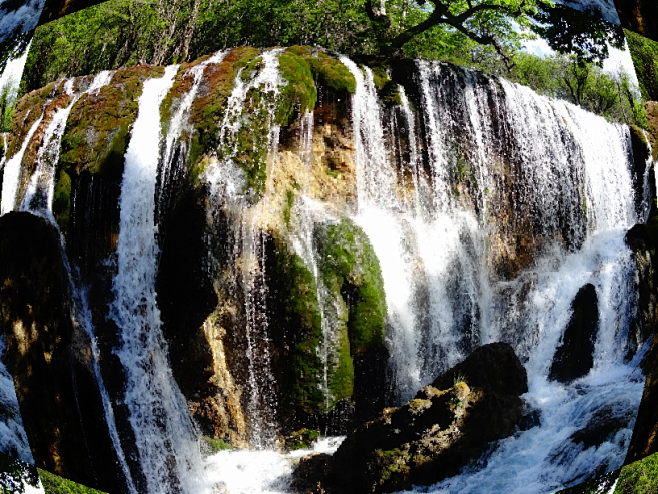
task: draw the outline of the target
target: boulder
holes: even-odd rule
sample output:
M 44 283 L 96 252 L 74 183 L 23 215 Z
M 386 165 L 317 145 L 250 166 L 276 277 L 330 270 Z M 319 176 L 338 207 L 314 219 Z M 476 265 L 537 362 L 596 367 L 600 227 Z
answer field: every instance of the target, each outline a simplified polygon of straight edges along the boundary
M 571 306 L 573 313 L 563 336 L 562 342 L 555 353 L 549 374 L 549 379 L 565 383 L 586 375 L 593 366 L 594 341 L 598 325 L 598 305 L 595 287 L 588 283 L 579 290 Z
M 527 374 L 511 346 L 505 343 L 494 343 L 478 348 L 464 361 L 440 376 L 431 384 L 421 389 L 414 399 L 399 408 L 385 408 L 378 418 L 363 425 L 348 435 L 332 458 L 321 455 L 307 457 L 301 461 L 296 473 L 294 486 L 299 492 L 334 493 L 392 492 L 409 488 L 413 485 L 429 485 L 454 475 L 470 461 L 478 458 L 491 442 L 512 435 L 523 414 L 523 402 L 519 395 L 527 391 Z

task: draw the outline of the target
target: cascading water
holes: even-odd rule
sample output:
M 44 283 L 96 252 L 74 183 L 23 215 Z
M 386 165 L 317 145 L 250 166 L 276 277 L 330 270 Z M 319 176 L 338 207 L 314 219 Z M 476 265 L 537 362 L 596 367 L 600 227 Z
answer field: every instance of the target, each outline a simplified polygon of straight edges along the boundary
M 575 106 L 536 95 L 528 89 L 466 70 L 437 63 L 419 62 L 419 82 L 430 171 L 425 180 L 431 184 L 432 207 L 420 212 L 405 207 L 398 199 L 403 177 L 391 175 L 386 154 L 385 120 L 368 75 L 348 60 L 342 59 L 358 81 L 353 100 L 353 124 L 356 143 L 359 210 L 357 219 L 368 235 L 381 264 L 387 298 L 391 331 L 387 339 L 400 403 L 479 344 L 503 340 L 512 344 L 528 370 L 530 392 L 524 397 L 530 406 L 540 411 L 540 425 L 501 442 L 483 470 L 472 469 L 429 490 L 445 492 L 545 492 L 601 470 L 617 468 L 623 460 L 642 391 L 642 376 L 629 377 L 640 356 L 625 364 L 626 336 L 636 297 L 632 256 L 623 239 L 626 230 L 636 222 L 629 158 L 630 135 L 627 128 L 614 125 Z M 580 287 L 592 282 L 599 298 L 599 331 L 596 337 L 593 371 L 569 387 L 548 380 L 548 370 L 570 315 L 570 305 Z M 544 240 L 535 262 L 505 281 L 505 274 L 487 272 L 487 268 L 504 247 L 500 238 L 511 233 Z M 569 438 L 574 432 L 591 426 L 605 412 L 620 422 L 616 433 L 589 449 Z M 429 304 L 429 319 L 423 327 L 421 313 L 410 304 L 415 290 L 412 258 L 421 261 Z M 513 177 L 516 204 L 503 203 L 504 174 Z M 491 225 L 490 220 L 502 218 L 509 224 Z M 523 226 L 524 216 L 533 220 Z
M 152 124 L 159 121 L 160 103 L 173 83 L 177 66 L 166 67 L 163 78 L 145 81 L 132 136 L 126 154 L 120 202 L 120 226 L 117 251 L 118 272 L 113 281 L 114 300 L 110 313 L 119 328 L 121 346 L 117 352 L 126 373 L 125 403 L 130 411 L 130 420 L 149 494 L 179 492 L 194 492 L 198 481 L 197 466 L 200 462 L 196 433 L 184 398 L 177 387 L 168 364 L 167 347 L 162 335 L 159 311 L 155 301 L 155 284 L 157 249 L 154 218 L 156 176 L 160 147 L 160 126 Z
M 73 97 L 67 107 L 58 110 L 46 130 L 42 139 L 42 144 L 37 153 L 34 173 L 30 179 L 20 209 L 43 217 L 57 228 L 59 228 L 52 214 L 52 205 L 55 169 L 58 161 L 62 136 L 72 107 L 84 94 L 96 92 L 109 83 L 113 75 L 112 71 L 103 71 L 96 75 L 88 87 L 83 91 L 72 95 L 75 78 L 65 82 L 65 92 Z M 103 404 L 105 419 L 115 452 L 123 473 L 128 491 L 132 494 L 137 493 L 121 444 L 114 416 L 113 408 L 100 371 L 100 352 L 97 345 L 90 311 L 88 307 L 86 290 L 81 287 L 69 264 L 64 245 L 61 250 L 68 277 L 73 300 L 72 321 L 83 328 L 89 340 L 93 369 Z
M 530 389 L 523 399 L 539 418 L 535 426 L 500 442 L 483 463 L 429 489 L 434 492 L 547 492 L 621 464 L 642 390 L 642 377 L 635 368 L 643 353 L 639 351 L 628 363 L 627 331 L 637 308 L 634 258 L 624 241 L 625 231 L 646 215 L 648 194 L 641 214 L 636 214 L 629 158 L 631 152 L 629 131 L 566 103 L 539 96 L 528 89 L 478 72 L 438 63 L 418 62 L 416 80 L 419 112 L 414 113 L 406 89 L 399 87 L 400 104 L 392 110 L 379 101 L 372 71 L 340 57 L 357 81 L 351 104 L 357 180 L 357 208 L 352 217 L 368 236 L 380 263 L 388 309 L 386 342 L 388 346 L 393 405 L 409 400 L 419 388 L 483 344 L 500 340 L 511 343 L 527 369 Z M 192 86 L 175 108 L 164 137 L 160 131 L 160 105 L 172 86 L 177 67 L 167 67 L 162 78 L 145 81 L 126 156 L 120 201 L 120 224 L 110 317 L 119 327 L 120 347 L 117 352 L 126 373 L 125 400 L 148 493 L 199 493 L 223 483 L 230 492 L 284 492 L 291 482 L 291 456 L 262 450 L 273 447 L 278 434 L 275 381 L 271 366 L 267 298 L 266 226 L 272 202 L 279 130 L 274 118 L 279 87 L 278 50 L 265 51 L 249 78 L 239 69 L 218 130 L 219 146 L 202 177 L 208 185 L 208 241 L 228 224 L 221 260 L 209 255 L 216 286 L 227 283 L 226 293 L 242 304 L 244 331 L 243 405 L 249 416 L 251 452 L 222 452 L 207 458 L 202 478 L 195 430 L 185 400 L 171 375 L 155 292 L 158 253 L 155 211 L 167 186 L 177 154 L 189 153 L 181 140 L 207 64 L 222 62 L 224 51 L 191 69 Z M 334 327 L 340 308 L 322 282 L 313 233 L 318 224 L 334 222 L 332 209 L 309 197 L 314 132 L 312 112 L 301 117 L 298 155 L 308 174 L 294 202 L 287 238 L 315 279 L 323 337 L 316 351 L 324 369 L 319 384 L 329 406 Z M 592 371 L 568 386 L 549 380 L 549 369 L 571 315 L 571 304 L 581 286 L 593 284 L 600 304 Z M 50 210 L 53 171 L 71 103 L 52 117 L 23 206 L 34 212 Z M 89 335 L 95 370 L 117 454 L 130 480 L 98 366 L 98 355 L 85 290 L 73 288 L 76 316 Z M 254 139 L 255 148 L 267 151 L 265 191 L 256 191 L 240 164 L 240 141 L 243 131 Z M 6 163 L 2 213 L 15 208 L 22 156 L 42 117 L 31 128 L 19 152 Z M 614 432 L 588 447 L 573 434 L 595 428 L 603 415 L 615 421 Z M 316 449 L 331 452 L 336 448 L 322 443 Z M 250 100 L 251 90 L 260 92 L 258 100 Z
M 191 68 L 188 73 L 193 79 L 192 86 L 179 103 L 175 112 L 169 119 L 165 142 L 165 147 L 164 156 L 162 160 L 162 169 L 159 174 L 162 180 L 159 189 L 159 196 L 156 204 L 163 210 L 167 208 L 163 203 L 163 195 L 169 183 L 177 177 L 170 176 L 177 172 L 174 166 L 174 161 L 176 157 L 176 146 L 181 145 L 180 138 L 182 133 L 189 125 L 189 115 L 191 107 L 195 100 L 202 81 L 204 72 L 207 66 L 211 64 L 220 64 L 228 51 L 218 51 L 207 59 Z M 185 147 L 179 154 L 183 156 L 187 155 Z
M 245 190 L 245 180 L 238 165 L 239 143 L 239 133 L 248 125 L 244 111 L 249 91 L 258 88 L 266 97 L 261 99 L 259 106 L 267 116 L 264 123 L 267 133 L 265 140 L 255 145 L 267 148 L 267 177 L 271 176 L 271 170 L 278 143 L 279 127 L 274 120 L 275 103 L 281 81 L 278 70 L 278 56 L 280 49 L 262 52 L 262 66 L 254 77 L 247 81 L 243 81 L 243 69 L 239 70 L 235 77 L 233 89 L 226 104 L 226 110 L 220 127 L 218 151 L 220 162 L 214 169 L 209 170 L 207 179 L 211 186 L 214 207 L 224 206 L 232 217 L 233 229 L 232 235 L 234 261 L 240 260 L 242 266 L 241 273 L 234 273 L 241 280 L 245 309 L 246 337 L 248 409 L 251 413 L 250 441 L 257 449 L 273 445 L 277 434 L 276 415 L 275 381 L 270 366 L 266 297 L 267 297 L 264 238 L 259 230 L 258 213 L 251 206 L 250 192 Z
M 54 176 L 59 157 L 61 140 L 65 130 L 68 117 L 75 103 L 83 96 L 88 93 L 94 93 L 109 83 L 113 75 L 113 71 L 101 71 L 93 80 L 86 90 L 74 94 L 72 89 L 76 79 L 69 79 L 64 84 L 65 93 L 72 97 L 67 107 L 59 109 L 52 119 L 45 131 L 35 162 L 35 170 L 30 179 L 19 209 L 24 210 L 47 217 L 51 222 L 55 223 L 52 219 L 52 206 L 54 191 Z
M 25 138 L 19 151 L 6 162 L 4 168 L 2 191 L 2 200 L 0 206 L 0 215 L 13 211 L 16 206 L 16 196 L 18 191 L 21 169 L 21 164 L 26 148 L 39 125 L 43 117 L 43 113 L 32 125 Z

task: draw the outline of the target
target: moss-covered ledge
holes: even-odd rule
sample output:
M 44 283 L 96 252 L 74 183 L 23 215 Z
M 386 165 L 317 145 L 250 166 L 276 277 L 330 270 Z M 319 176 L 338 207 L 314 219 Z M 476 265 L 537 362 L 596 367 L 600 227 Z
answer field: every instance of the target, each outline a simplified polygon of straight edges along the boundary
M 130 133 L 138 112 L 138 100 L 141 95 L 144 82 L 149 79 L 161 77 L 164 73 L 164 67 L 142 65 L 117 70 L 109 83 L 93 93 L 87 93 L 77 101 L 71 110 L 62 139 L 59 162 L 56 171 L 56 179 L 53 213 L 65 234 L 69 226 L 71 202 L 70 197 L 72 179 L 86 173 L 100 177 L 106 181 L 120 183 L 123 174 L 124 156 L 130 137 Z

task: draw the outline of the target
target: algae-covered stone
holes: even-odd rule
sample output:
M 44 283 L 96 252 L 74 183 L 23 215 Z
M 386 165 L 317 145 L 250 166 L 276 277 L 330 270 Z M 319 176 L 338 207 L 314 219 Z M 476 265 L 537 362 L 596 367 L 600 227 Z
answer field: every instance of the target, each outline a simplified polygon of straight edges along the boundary
M 109 179 L 120 179 L 123 173 L 124 155 L 128 145 L 130 132 L 137 115 L 138 100 L 141 95 L 144 83 L 147 79 L 161 77 L 164 73 L 164 67 L 146 66 L 145 65 L 116 70 L 109 84 L 94 92 L 85 94 L 73 107 L 69 116 L 66 129 L 62 138 L 59 168 L 64 170 L 71 176 L 74 172 L 77 176 L 85 170 Z
M 308 110 L 314 110 L 317 99 L 317 92 L 309 58 L 309 52 L 306 47 L 294 46 L 287 49 L 278 57 L 280 74 L 287 83 L 282 87 L 277 104 L 276 121 L 281 125 L 289 125 L 297 114 L 302 115 Z
M 60 84 L 53 82 L 40 89 L 35 90 L 23 96 L 16 104 L 12 119 L 11 129 L 7 136 L 7 159 L 11 158 L 20 148 L 31 127 L 38 119 L 42 113 L 43 106 L 49 98 L 52 98 L 57 88 Z
M 327 288 L 332 291 L 341 293 L 347 302 L 349 309 L 348 327 L 351 355 L 361 353 L 373 347 L 384 345 L 384 326 L 386 311 L 386 305 L 384 289 L 379 262 L 366 234 L 349 219 L 345 218 L 338 223 L 327 225 L 319 229 L 316 235 L 316 240 L 319 246 L 320 270 Z
M 316 352 L 322 335 L 321 319 L 316 292 L 315 280 L 299 256 L 290 252 L 285 242 L 277 242 L 276 249 L 272 261 L 272 276 L 275 281 L 271 289 L 271 323 L 280 329 L 273 335 L 276 344 L 281 350 L 279 369 L 283 407 L 294 413 L 315 413 L 323 411 L 325 398 L 320 388 L 320 378 L 322 371 L 322 361 Z
M 301 449 L 308 449 L 316 442 L 320 435 L 320 431 L 313 429 L 302 429 L 292 433 L 284 438 L 284 446 L 285 450 L 290 451 Z

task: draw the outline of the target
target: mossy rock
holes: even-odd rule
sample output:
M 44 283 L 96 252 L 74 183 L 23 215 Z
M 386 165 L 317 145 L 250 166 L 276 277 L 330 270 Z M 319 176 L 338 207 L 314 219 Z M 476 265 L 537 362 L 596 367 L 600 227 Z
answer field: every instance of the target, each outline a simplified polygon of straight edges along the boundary
M 38 469 L 40 479 L 43 487 L 46 494 L 106 494 L 106 493 L 63 478 L 53 474 L 45 470 Z
M 282 87 L 277 105 L 276 122 L 283 126 L 289 125 L 297 115 L 303 115 L 306 111 L 314 109 L 317 101 L 317 92 L 309 58 L 308 48 L 298 46 L 294 46 L 285 50 L 278 58 L 280 74 L 287 83 Z
M 213 455 L 221 451 L 229 450 L 233 450 L 234 448 L 224 440 L 220 438 L 213 438 L 206 436 L 202 436 L 200 446 L 202 454 L 209 456 Z
M 97 93 L 84 95 L 73 107 L 69 116 L 66 129 L 62 138 L 59 168 L 64 170 L 70 175 L 86 171 L 110 180 L 120 180 L 123 172 L 124 156 L 128 145 L 130 133 L 138 112 L 138 101 L 143 89 L 143 83 L 148 79 L 161 77 L 164 73 L 164 67 L 137 66 L 117 70 L 109 84 L 101 88 Z
M 353 94 L 356 90 L 356 80 L 353 75 L 349 70 L 341 61 L 322 52 L 318 52 L 315 56 L 308 58 L 315 80 L 319 83 L 339 93 L 346 93 Z
M 217 154 L 220 158 L 227 154 L 232 154 L 230 150 L 220 149 L 219 134 L 221 122 L 225 119 L 226 103 L 233 89 L 235 78 L 239 70 L 253 72 L 259 68 L 260 58 L 260 51 L 252 47 L 241 47 L 232 50 L 226 55 L 220 64 L 209 64 L 204 71 L 205 80 L 191 108 L 189 121 L 193 129 L 188 160 L 190 166 L 194 166 L 206 155 Z M 266 176 L 267 147 L 263 144 L 267 141 L 269 130 L 266 125 L 267 119 L 266 113 L 260 105 L 263 94 L 256 90 L 252 90 L 247 94 L 243 116 L 245 120 L 236 137 L 237 143 L 236 164 L 246 173 L 247 179 L 246 187 L 253 190 L 256 198 L 263 192 Z M 185 88 L 182 82 L 179 91 L 184 92 Z
M 13 114 L 11 128 L 7 138 L 7 159 L 11 158 L 20 148 L 34 122 L 38 120 L 42 113 L 43 107 L 49 99 L 55 97 L 58 89 L 62 87 L 61 83 L 52 82 L 40 89 L 35 90 L 23 96 L 16 104 Z
M 335 224 L 327 225 L 317 231 L 315 240 L 319 246 L 320 268 L 325 284 L 329 290 L 341 293 L 349 306 L 348 329 L 351 355 L 367 351 L 374 346 L 382 346 L 384 342 L 384 327 L 386 312 L 386 304 L 384 288 L 379 262 L 366 234 L 352 221 L 346 218 Z
M 275 240 L 274 251 L 268 257 L 273 264 L 272 269 L 268 270 L 276 281 L 269 292 L 272 299 L 269 306 L 273 312 L 271 321 L 279 330 L 274 337 L 281 349 L 281 362 L 279 368 L 282 386 L 282 406 L 292 412 L 317 413 L 322 409 L 325 400 L 320 387 L 320 377 L 323 365 L 316 352 L 321 338 L 321 320 L 314 277 L 304 264 L 301 258 L 289 250 L 285 242 Z
M 286 451 L 292 451 L 302 449 L 310 449 L 320 436 L 320 431 L 312 429 L 302 429 L 292 433 L 288 436 L 284 438 L 284 446 Z

